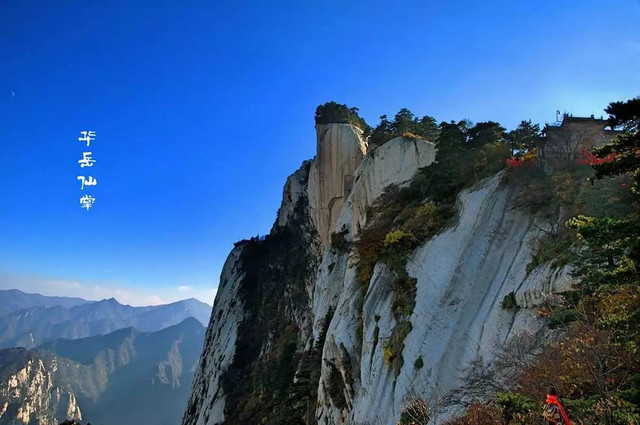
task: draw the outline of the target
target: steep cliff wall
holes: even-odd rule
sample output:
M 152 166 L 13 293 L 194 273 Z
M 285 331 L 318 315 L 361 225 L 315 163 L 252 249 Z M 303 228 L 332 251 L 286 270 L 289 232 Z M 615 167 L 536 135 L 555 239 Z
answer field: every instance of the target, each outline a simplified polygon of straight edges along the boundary
M 388 142 L 359 160 L 362 145 L 357 131 L 347 124 L 319 125 L 318 156 L 291 176 L 284 187 L 282 205 L 271 233 L 264 239 L 239 242 L 225 265 L 203 353 L 182 424 L 203 425 L 250 423 L 275 424 L 396 424 L 403 403 L 410 394 L 427 398 L 435 391 L 446 391 L 460 386 L 466 366 L 479 356 L 491 362 L 498 348 L 520 331 L 535 331 L 543 326 L 534 311 L 548 293 L 567 287 L 569 280 L 566 273 L 543 265 L 527 275 L 526 266 L 532 260 L 531 242 L 545 225 L 532 213 L 515 207 L 521 188 L 502 183 L 502 173 L 458 194 L 454 224 L 413 250 L 406 266 L 407 277 L 416 279 L 415 307 L 401 325 L 391 309 L 397 272 L 379 262 L 368 285 L 359 284 L 356 271 L 357 254 L 353 246 L 370 223 L 369 209 L 389 185 L 407 185 L 419 169 L 435 161 L 435 145 L 424 141 L 400 138 Z M 507 294 L 517 301 L 519 309 L 505 309 L 500 305 Z M 392 348 L 400 327 L 403 331 L 401 340 Z M 393 367 L 388 358 L 393 349 Z
M 496 353 L 513 335 L 523 331 L 534 332 L 543 327 L 533 308 L 544 300 L 542 294 L 565 289 L 570 282 L 565 270 L 554 270 L 543 266 L 527 276 L 526 265 L 532 260 L 531 241 L 545 224 L 534 215 L 513 207 L 516 189 L 500 184 L 502 175 L 496 175 L 476 188 L 462 192 L 458 199 L 459 216 L 456 224 L 419 247 L 408 261 L 407 273 L 417 279 L 415 308 L 408 320 L 411 324 L 402 352 L 403 364 L 396 377 L 393 369 L 385 360 L 384 351 L 398 323 L 392 314 L 391 305 L 393 275 L 386 266 L 378 263 L 363 301 L 362 312 L 357 301 L 361 292 L 353 268 L 349 266 L 350 253 L 327 253 L 319 269 L 316 305 L 319 312 L 331 307 L 335 309 L 324 347 L 320 397 L 317 414 L 319 424 L 395 424 L 402 406 L 409 396 L 429 399 L 435 392 L 442 393 L 460 386 L 466 369 L 472 361 L 479 357 L 490 361 Z M 354 383 L 344 388 L 346 403 L 340 407 L 323 389 L 331 385 L 331 368 L 325 365 L 337 365 L 346 383 L 349 375 Z M 512 292 L 523 308 L 507 310 L 501 307 L 502 300 Z M 329 272 L 327 265 L 332 263 L 346 265 Z M 362 332 L 357 332 L 359 319 L 362 323 Z M 414 367 L 419 358 L 421 367 Z
M 293 388 L 295 373 L 311 331 L 313 318 L 311 296 L 320 250 L 320 240 L 311 219 L 307 188 L 311 163 L 306 161 L 301 168 L 288 178 L 277 220 L 270 234 L 263 238 L 242 241 L 238 243 L 225 263 L 204 347 L 183 421 L 184 424 L 208 425 L 226 423 L 281 423 L 285 415 L 301 416 L 305 406 L 299 406 L 300 398 L 288 397 Z
M 308 195 L 311 219 L 318 232 L 323 247 L 328 246 L 330 234 L 334 231 L 335 224 L 342 209 L 342 205 L 349 195 L 353 183 L 355 171 L 367 150 L 367 145 L 362 136 L 362 130 L 355 126 L 348 124 L 316 124 L 317 138 L 317 155 L 312 162 L 309 174 Z
M 22 348 L 0 350 L 0 356 L 2 367 L 0 371 L 2 385 L 0 387 L 0 424 L 24 424 L 55 425 L 68 418 L 82 419 L 82 415 L 76 401 L 75 395 L 71 392 L 56 386 L 52 374 L 56 370 L 47 370 L 42 359 Z
M 221 424 L 224 420 L 225 394 L 221 386 L 222 375 L 226 373 L 235 355 L 238 335 L 238 328 L 243 318 L 243 305 L 239 298 L 239 287 L 244 276 L 238 263 L 243 246 L 236 246 L 227 259 L 223 268 L 210 323 L 206 333 L 203 349 L 193 382 L 191 394 L 187 404 L 183 423 L 196 425 L 215 424 Z

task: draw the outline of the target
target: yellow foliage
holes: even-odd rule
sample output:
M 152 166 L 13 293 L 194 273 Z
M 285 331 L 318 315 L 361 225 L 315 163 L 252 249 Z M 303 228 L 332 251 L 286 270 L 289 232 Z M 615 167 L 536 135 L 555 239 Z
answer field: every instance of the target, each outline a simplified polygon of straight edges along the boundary
M 402 137 L 405 138 L 417 140 L 424 140 L 424 137 L 414 134 L 410 132 L 406 132 L 402 134 Z
M 383 357 L 386 365 L 391 365 L 392 362 L 394 357 L 395 357 L 393 352 L 389 346 L 385 345 L 383 349 Z
M 401 230 L 397 230 L 389 232 L 385 235 L 384 246 L 387 247 L 391 247 L 401 245 L 405 243 L 405 242 L 409 242 L 415 239 L 414 235 L 409 232 L 405 232 Z

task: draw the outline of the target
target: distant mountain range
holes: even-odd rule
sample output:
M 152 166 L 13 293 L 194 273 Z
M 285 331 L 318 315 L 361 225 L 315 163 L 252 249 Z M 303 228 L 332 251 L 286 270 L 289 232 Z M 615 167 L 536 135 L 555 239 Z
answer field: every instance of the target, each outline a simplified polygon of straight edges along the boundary
M 131 425 L 145 423 L 160 425 L 179 424 L 204 339 L 205 328 L 201 322 L 191 316 L 175 325 L 155 332 L 145 332 L 129 327 L 108 334 L 73 340 L 55 339 L 29 351 L 15 348 L 0 350 L 0 410 L 4 406 L 4 414 L 0 414 L 0 425 L 18 423 L 38 423 L 42 425 L 54 425 L 70 416 L 81 415 L 86 421 L 96 424 L 112 424 Z M 98 303 L 98 309 L 81 311 L 101 318 L 105 312 L 110 321 L 114 311 L 129 312 L 125 307 L 111 300 L 104 302 L 79 305 L 84 308 Z M 159 315 L 149 315 L 148 320 Z M 154 312 L 148 309 L 145 314 Z
M 112 298 L 100 301 L 89 301 L 78 298 L 50 297 L 37 294 L 27 294 L 18 290 L 0 290 L 0 347 L 23 347 L 31 349 L 49 341 L 60 338 L 69 339 L 77 339 L 106 334 L 124 328 L 131 327 L 143 332 L 154 332 L 175 325 L 190 317 L 197 319 L 204 326 L 208 325 L 212 307 L 195 299 L 188 299 L 164 305 L 143 307 L 135 307 L 121 304 Z
M 80 298 L 75 298 L 51 296 L 46 296 L 38 294 L 29 294 L 16 289 L 0 290 L 0 317 L 4 316 L 12 312 L 34 307 L 48 307 L 59 306 L 67 308 L 91 302 Z

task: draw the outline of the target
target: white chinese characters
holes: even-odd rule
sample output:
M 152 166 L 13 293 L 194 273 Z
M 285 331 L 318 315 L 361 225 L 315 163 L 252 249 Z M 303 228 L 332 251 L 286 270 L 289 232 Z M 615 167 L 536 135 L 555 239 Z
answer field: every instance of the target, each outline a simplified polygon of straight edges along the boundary
M 81 168 L 93 166 L 96 161 L 91 158 L 92 152 L 83 152 L 83 158 L 77 162 L 79 163 Z
M 94 202 L 95 202 L 95 198 L 89 195 L 85 195 L 80 198 L 80 203 L 81 207 L 86 209 L 87 211 L 92 207 Z
M 86 186 L 93 186 L 97 185 L 97 181 L 94 177 L 90 176 L 89 175 L 87 179 L 85 176 L 78 176 L 77 179 L 82 181 L 81 182 L 81 190 L 84 190 L 85 185 Z
M 88 151 L 82 153 L 82 159 L 77 161 L 80 167 L 80 168 L 91 167 L 97 162 L 92 156 L 92 152 Z M 96 132 L 93 130 L 80 131 L 81 137 L 78 137 L 78 141 L 85 142 L 87 147 L 89 147 L 92 141 L 96 141 Z M 89 176 L 79 175 L 76 179 L 81 181 L 81 190 L 85 190 L 85 187 L 96 186 L 97 184 L 97 179 L 90 175 Z M 89 194 L 85 194 L 79 199 L 80 206 L 88 211 L 92 207 L 96 200 L 95 198 Z
M 78 138 L 78 141 L 86 142 L 86 146 L 89 147 L 91 142 L 91 141 L 95 140 L 96 132 L 94 131 L 82 131 L 80 132 L 82 136 Z

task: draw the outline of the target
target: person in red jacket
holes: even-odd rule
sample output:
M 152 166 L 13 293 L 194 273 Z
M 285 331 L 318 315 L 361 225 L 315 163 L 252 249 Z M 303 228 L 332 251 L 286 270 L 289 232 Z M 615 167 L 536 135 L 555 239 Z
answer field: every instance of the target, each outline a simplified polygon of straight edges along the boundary
M 548 387 L 547 394 L 546 403 L 544 407 L 543 416 L 546 424 L 559 425 L 571 425 L 571 422 L 562 405 L 558 400 L 556 388 L 552 387 Z

